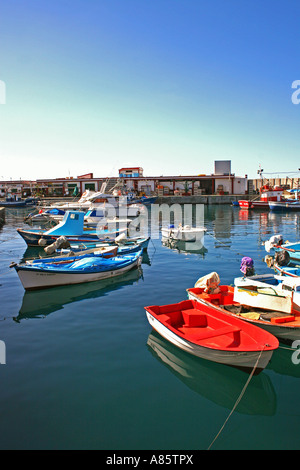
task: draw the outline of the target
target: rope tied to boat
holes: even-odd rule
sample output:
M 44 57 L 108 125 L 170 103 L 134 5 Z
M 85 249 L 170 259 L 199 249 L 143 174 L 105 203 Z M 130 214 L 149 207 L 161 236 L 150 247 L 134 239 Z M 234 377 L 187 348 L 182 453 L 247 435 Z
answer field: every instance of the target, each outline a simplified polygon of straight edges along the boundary
M 234 252 L 238 255 L 244 257 L 245 255 L 234 249 L 230 246 L 224 242 L 216 238 L 215 235 L 208 233 L 210 232 L 204 232 L 218 242 L 219 244 L 224 245 L 225 248 L 229 248 L 230 250 Z
M 262 354 L 264 350 L 269 345 L 265 344 L 262 350 L 261 350 L 256 362 L 242 390 L 233 407 L 227 418 L 217 434 L 209 446 L 207 450 L 210 450 L 212 446 L 219 436 L 225 427 L 225 426 L 233 413 L 240 402 L 252 378 L 254 374 Z

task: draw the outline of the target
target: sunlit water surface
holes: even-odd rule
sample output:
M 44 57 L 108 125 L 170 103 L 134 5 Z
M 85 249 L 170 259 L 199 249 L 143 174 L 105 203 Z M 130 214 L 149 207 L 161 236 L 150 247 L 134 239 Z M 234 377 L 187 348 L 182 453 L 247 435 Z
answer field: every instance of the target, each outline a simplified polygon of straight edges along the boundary
M 207 231 L 204 240 L 205 248 L 198 253 L 180 251 L 163 246 L 156 233 L 151 240 L 140 271 L 132 271 L 120 279 L 25 293 L 15 270 L 8 267 L 11 262 L 30 256 L 30 251 L 16 231 L 16 227 L 28 227 L 23 221 L 25 210 L 10 209 L 6 211 L 6 223 L 0 231 L 0 287 L 1 305 L 0 339 L 6 344 L 6 364 L 0 365 L 0 423 L 0 449 L 57 449 L 154 450 L 207 449 L 215 438 L 235 404 L 248 378 L 245 372 L 189 356 L 168 343 L 152 331 L 147 321 L 144 306 L 171 303 L 186 299 L 186 289 L 193 286 L 198 278 L 216 270 L 224 284 L 232 284 L 235 277 L 241 274 L 239 269 L 242 256 L 252 256 L 257 274 L 269 271 L 263 260 L 266 253 L 262 243 L 278 232 L 291 241 L 299 240 L 299 217 L 298 213 L 278 215 L 261 211 L 244 212 L 233 206 L 205 206 L 204 220 Z M 242 399 L 213 445 L 212 449 L 300 449 L 299 418 L 300 365 L 292 364 L 292 351 L 283 345 L 275 352 L 265 372 L 252 378 Z

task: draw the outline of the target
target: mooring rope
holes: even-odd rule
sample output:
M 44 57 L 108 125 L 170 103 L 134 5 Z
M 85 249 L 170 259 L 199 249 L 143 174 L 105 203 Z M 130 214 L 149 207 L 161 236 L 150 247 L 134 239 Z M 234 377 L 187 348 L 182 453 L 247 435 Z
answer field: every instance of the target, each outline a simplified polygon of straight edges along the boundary
M 255 364 L 253 369 L 250 374 L 247 381 L 242 390 L 232 409 L 221 428 L 211 443 L 207 450 L 211 450 L 210 449 L 223 430 L 229 419 L 235 410 L 242 398 L 250 382 L 257 367 L 259 361 L 264 350 L 264 347 L 260 352 L 260 353 Z
M 279 344 L 279 349 L 287 350 L 291 351 L 295 351 L 295 348 L 289 347 L 285 346 L 287 347 L 281 346 Z
M 210 232 L 205 232 L 205 234 L 209 235 L 211 237 L 219 243 L 225 247 L 236 253 L 238 255 L 244 257 L 245 255 L 234 249 L 230 246 L 229 246 L 224 242 L 218 239 L 212 234 L 208 233 Z

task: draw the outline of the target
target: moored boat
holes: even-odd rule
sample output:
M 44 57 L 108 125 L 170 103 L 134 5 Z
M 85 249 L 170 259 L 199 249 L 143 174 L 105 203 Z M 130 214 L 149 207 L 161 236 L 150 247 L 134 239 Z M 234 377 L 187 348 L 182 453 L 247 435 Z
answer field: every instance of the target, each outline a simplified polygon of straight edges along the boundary
M 295 201 L 288 200 L 290 201 L 278 201 L 280 202 L 273 201 L 269 202 L 269 207 L 271 211 L 277 212 L 296 211 L 300 211 L 300 201 L 298 200 L 293 200 Z
M 111 240 L 100 242 L 75 243 L 71 242 L 69 249 L 75 253 L 79 251 L 90 249 L 97 249 L 103 247 L 114 245 L 117 245 L 120 253 L 124 253 L 142 250 L 147 250 L 150 241 L 150 237 L 146 237 L 126 238 L 118 237 L 113 240 Z M 66 250 L 62 250 L 63 253 Z
M 196 284 L 194 288 L 187 289 L 188 298 L 209 306 L 225 313 L 231 317 L 237 317 L 247 322 L 264 329 L 278 338 L 278 339 L 290 342 L 300 339 L 300 311 L 292 308 L 290 312 L 285 313 L 271 308 L 271 304 L 264 308 L 249 305 L 236 300 L 238 287 L 237 286 L 219 285 L 216 283 L 211 287 L 206 283 L 199 280 Z M 247 302 L 251 302 L 251 294 L 250 292 Z M 254 299 L 257 295 L 255 292 L 253 295 Z M 210 275 L 207 275 L 208 280 Z
M 274 350 L 278 349 L 278 341 L 274 336 L 263 330 L 247 323 L 235 317 L 230 317 L 220 309 L 218 310 L 208 305 L 190 300 L 186 300 L 178 303 L 160 306 L 156 305 L 145 307 L 148 320 L 153 329 L 166 339 L 181 349 L 197 357 L 251 371 L 255 368 L 256 374 L 264 369 L 270 360 Z
M 278 201 L 283 201 L 283 195 L 284 189 L 277 186 L 273 187 L 267 184 L 262 187 L 261 191 L 259 196 L 251 200 L 238 200 L 240 208 L 247 209 L 265 209 L 269 210 L 269 202 Z
M 143 206 L 148 206 L 154 203 L 157 197 L 147 197 L 145 196 L 136 198 L 134 195 L 124 194 L 120 191 L 115 190 L 111 192 L 105 193 L 106 183 L 104 183 L 99 191 L 86 190 L 82 195 L 79 200 L 74 200 L 70 202 L 62 201 L 64 202 L 57 202 L 50 205 L 45 205 L 43 209 L 47 210 L 58 209 L 66 211 L 71 210 L 75 210 L 87 212 L 97 210 L 97 217 L 101 216 L 102 217 L 107 216 L 112 217 L 117 216 L 121 213 L 123 218 L 125 216 L 130 216 L 128 209 L 132 209 L 134 205 L 137 206 L 136 210 L 139 210 Z
M 60 258 L 49 262 L 47 259 L 40 259 L 33 262 L 27 262 L 13 265 L 23 285 L 26 290 L 30 290 L 48 288 L 58 286 L 97 281 L 121 275 L 141 264 L 141 251 L 130 254 L 111 257 L 97 256 L 97 254 L 81 256 L 75 259 L 68 257 L 66 259 Z
M 24 239 L 28 246 L 45 246 L 51 244 L 61 236 L 65 237 L 70 241 L 81 243 L 88 242 L 98 242 L 101 240 L 116 238 L 121 233 L 127 233 L 127 227 L 113 230 L 84 227 L 84 213 L 80 211 L 67 211 L 64 216 L 61 222 L 54 227 L 48 230 L 34 229 L 28 230 L 16 229 L 20 236 Z
M 35 205 L 39 202 L 37 198 L 29 197 L 25 199 L 22 199 L 22 198 L 15 195 L 7 197 L 4 201 L 0 199 L 0 207 L 14 208 L 27 207 Z
M 153 204 L 154 204 L 157 199 L 157 196 L 142 196 L 139 198 L 137 197 L 134 202 L 136 204 L 141 204 L 145 206 L 149 206 Z
M 249 278 L 245 277 L 239 277 L 234 279 L 234 301 L 247 306 L 256 308 L 258 309 L 282 312 L 288 314 L 293 314 L 294 310 L 298 308 L 300 311 L 300 307 L 294 301 L 294 285 L 293 287 L 287 278 L 286 281 L 275 283 L 276 278 L 272 280 L 268 277 L 269 282 L 262 282 L 263 277 L 255 276 L 250 276 Z
M 177 228 L 172 224 L 167 227 L 161 227 L 162 239 L 180 240 L 189 241 L 198 240 L 202 240 L 206 231 L 206 227 L 191 227 L 190 225 L 186 225 L 182 226 L 180 223 Z
M 108 258 L 116 256 L 118 253 L 118 245 L 108 245 L 96 248 L 83 250 L 76 253 L 70 251 L 65 253 L 63 252 L 52 257 L 36 258 L 26 260 L 26 265 L 40 265 L 42 261 L 43 265 L 51 263 L 58 266 L 59 265 L 68 264 L 83 258 L 90 257 L 104 257 Z
M 86 190 L 78 200 L 67 201 L 55 202 L 49 205 L 49 204 L 42 205 L 44 210 L 50 210 L 57 209 L 67 212 L 65 211 L 73 210 L 82 211 L 86 212 L 93 203 L 103 197 L 103 190 L 97 191 Z
M 94 302 L 98 303 L 102 296 L 106 296 L 108 292 L 114 292 L 125 287 L 133 285 L 141 279 L 142 275 L 142 270 L 140 266 L 138 269 L 132 269 L 122 275 L 105 279 L 100 282 L 93 282 L 64 286 L 63 288 L 59 286 L 50 289 L 30 290 L 25 290 L 22 303 L 18 315 L 13 319 L 18 323 L 24 319 L 40 318 L 58 312 L 67 305 L 76 302 L 92 298 Z
M 273 267 L 275 272 L 285 277 L 298 278 L 300 279 L 300 268 L 296 266 L 279 266 L 278 264 L 274 263 Z
M 277 201 L 271 200 L 269 203 L 269 207 L 271 211 L 278 212 L 282 212 L 299 211 L 300 209 L 300 204 L 299 195 L 300 189 L 297 188 L 293 189 L 287 190 L 288 196 L 287 198 L 281 198 L 283 199 Z
M 292 274 L 295 276 L 299 276 L 300 272 L 298 263 L 300 262 L 300 242 L 293 242 L 295 243 L 287 242 L 283 242 L 282 235 L 277 235 L 272 237 L 264 243 L 266 251 L 269 253 L 272 251 L 274 252 L 274 256 L 268 255 L 265 257 L 265 261 L 269 267 L 273 267 L 275 271 L 283 275 L 287 275 Z
M 283 277 L 287 277 L 300 278 L 300 270 L 299 265 L 293 265 L 295 264 L 289 262 L 286 258 L 286 252 L 276 253 L 274 258 L 268 255 L 265 258 L 265 263 L 266 261 L 268 267 L 274 269 L 274 272 L 279 275 Z M 277 259 L 277 254 L 280 254 L 278 255 L 284 254 L 284 261 L 279 263 Z
M 300 260 L 300 242 L 290 243 L 292 242 L 287 242 L 279 246 L 275 246 L 274 249 L 275 252 L 287 252 L 289 256 L 289 259 L 294 262 L 299 262 Z
M 146 252 L 149 244 L 150 237 L 136 237 L 128 238 L 123 234 L 113 239 L 106 239 L 102 241 L 98 240 L 99 241 L 75 242 L 69 241 L 66 237 L 62 236 L 58 237 L 52 244 L 46 245 L 43 249 L 47 255 L 63 255 L 68 256 L 73 254 L 71 253 L 77 254 L 82 251 L 101 249 L 107 247 L 117 246 L 122 253 L 132 252 L 142 250 Z M 37 249 L 36 256 L 42 257 L 39 248 L 40 247 L 34 247 Z M 32 258 L 31 252 L 32 248 L 28 247 L 29 253 L 28 257 Z
M 24 219 L 26 222 L 37 223 L 41 223 L 50 221 L 59 222 L 62 220 L 65 214 L 65 211 L 60 209 L 55 208 L 46 210 L 41 209 L 37 212 L 33 212 L 27 215 Z
M 239 207 L 243 209 L 251 209 L 253 208 L 252 201 L 250 200 L 239 200 L 238 203 Z
M 116 250 L 116 254 L 122 255 L 139 251 L 146 251 L 147 249 L 150 238 L 133 239 L 117 241 L 117 239 L 108 242 L 90 243 L 85 245 L 81 244 L 70 244 L 65 237 L 60 237 L 51 245 L 46 246 L 44 249 L 47 255 L 53 255 L 57 258 L 59 256 L 79 256 L 97 251 L 99 255 L 101 251 L 108 252 L 112 250 Z
M 203 244 L 203 240 L 189 240 L 191 241 L 185 240 L 175 240 L 168 238 L 163 238 L 162 241 L 162 245 L 169 248 L 173 250 L 175 250 L 181 253 L 191 253 L 198 254 L 204 257 L 208 250 L 206 248 Z

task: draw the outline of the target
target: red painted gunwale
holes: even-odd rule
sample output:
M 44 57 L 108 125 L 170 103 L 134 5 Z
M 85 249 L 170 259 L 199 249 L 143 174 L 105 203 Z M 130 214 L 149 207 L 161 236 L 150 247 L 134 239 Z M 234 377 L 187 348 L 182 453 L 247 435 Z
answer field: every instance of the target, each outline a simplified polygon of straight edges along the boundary
M 225 312 L 193 300 L 186 300 L 178 303 L 159 306 L 157 305 L 145 307 L 145 310 L 164 326 L 184 340 L 203 347 L 225 351 L 242 351 L 246 352 L 263 350 L 265 351 L 278 349 L 279 344 L 278 339 L 268 332 L 256 326 L 234 317 L 229 316 Z

